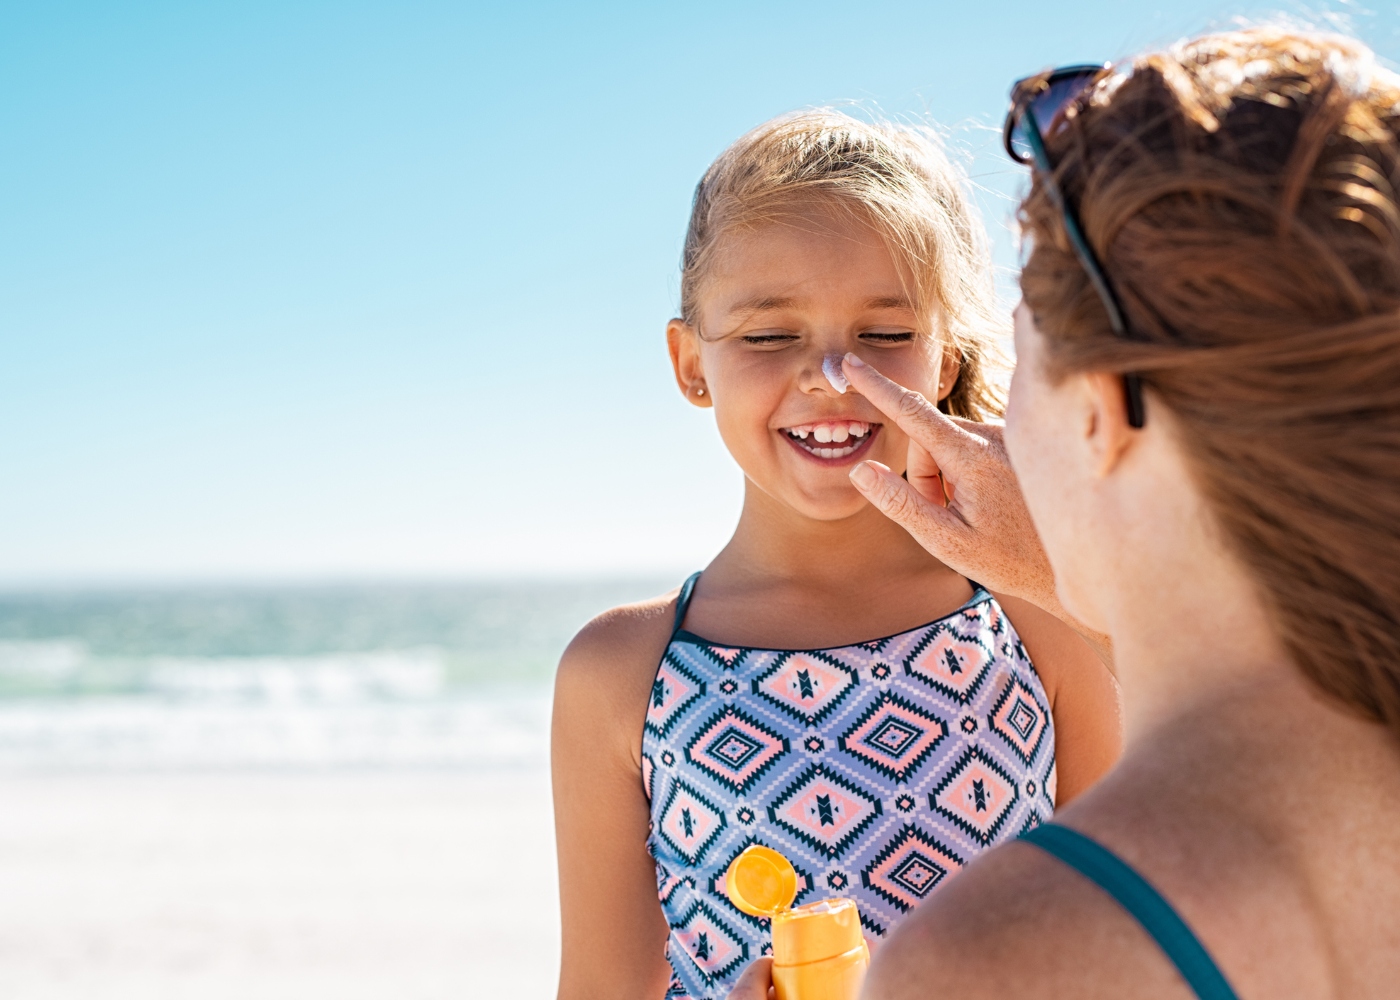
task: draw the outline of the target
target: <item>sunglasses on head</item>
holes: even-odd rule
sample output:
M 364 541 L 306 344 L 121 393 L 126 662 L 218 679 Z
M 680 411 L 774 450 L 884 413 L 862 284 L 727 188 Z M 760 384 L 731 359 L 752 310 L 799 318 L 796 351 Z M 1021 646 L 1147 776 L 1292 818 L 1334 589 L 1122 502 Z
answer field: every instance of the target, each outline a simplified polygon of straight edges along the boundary
M 1102 267 L 1084 236 L 1077 215 L 1066 200 L 1055 178 L 1055 171 L 1046 149 L 1044 138 L 1064 126 L 1067 109 L 1083 94 L 1112 71 L 1108 65 L 1077 65 L 1058 69 L 1017 81 L 1012 88 L 1011 103 L 1003 129 L 1004 148 L 1011 158 L 1036 170 L 1047 193 L 1060 213 L 1066 233 L 1075 254 L 1102 302 L 1115 336 L 1130 338 L 1122 309 Z M 1123 376 L 1129 425 L 1135 428 L 1144 427 L 1145 419 L 1141 381 L 1138 375 L 1129 373 Z

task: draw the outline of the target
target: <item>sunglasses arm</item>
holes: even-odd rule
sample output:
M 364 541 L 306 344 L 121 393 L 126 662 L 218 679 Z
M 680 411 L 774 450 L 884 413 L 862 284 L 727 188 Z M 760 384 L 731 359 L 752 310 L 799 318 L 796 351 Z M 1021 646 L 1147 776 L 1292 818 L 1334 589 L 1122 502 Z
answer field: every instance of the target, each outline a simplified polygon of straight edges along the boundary
M 1130 340 L 1121 308 L 1092 249 L 1083 234 L 1076 216 L 1068 207 L 1058 183 L 1034 115 L 1028 108 L 1023 111 L 1025 136 L 1032 153 L 1033 161 L 1048 195 L 1059 212 L 1066 233 L 1077 258 L 1102 302 L 1112 330 L 1116 336 Z M 1123 377 L 1129 426 L 1139 429 L 1145 425 L 1145 412 L 1140 376 L 1127 372 Z

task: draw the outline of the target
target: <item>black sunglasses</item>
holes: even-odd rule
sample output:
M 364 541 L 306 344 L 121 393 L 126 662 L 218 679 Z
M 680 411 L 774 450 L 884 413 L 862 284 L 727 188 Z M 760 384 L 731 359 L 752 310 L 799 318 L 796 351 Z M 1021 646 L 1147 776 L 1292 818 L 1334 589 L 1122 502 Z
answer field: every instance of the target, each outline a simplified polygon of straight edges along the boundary
M 1044 137 L 1064 125 L 1066 108 L 1112 70 L 1109 65 L 1075 65 L 1019 80 L 1013 85 L 1010 105 L 1003 131 L 1004 147 L 1009 156 L 1018 163 L 1031 165 L 1037 171 L 1050 198 L 1061 213 L 1065 230 L 1076 256 L 1102 301 L 1112 330 L 1119 337 L 1130 339 L 1122 308 L 1099 262 L 1084 236 L 1077 216 L 1065 199 L 1055 179 L 1054 167 L 1045 148 Z M 1141 381 L 1139 375 L 1128 373 L 1123 376 L 1129 425 L 1135 428 L 1144 427 L 1145 419 Z

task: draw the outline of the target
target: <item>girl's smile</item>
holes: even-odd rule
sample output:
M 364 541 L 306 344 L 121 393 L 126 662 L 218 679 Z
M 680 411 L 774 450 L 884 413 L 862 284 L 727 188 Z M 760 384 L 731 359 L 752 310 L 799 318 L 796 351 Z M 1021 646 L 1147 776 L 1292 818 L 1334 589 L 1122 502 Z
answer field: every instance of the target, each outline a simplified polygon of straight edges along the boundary
M 803 456 L 820 464 L 838 467 L 848 466 L 857 462 L 870 447 L 882 425 L 858 420 L 824 420 L 816 422 L 800 424 L 779 429 L 782 436 Z

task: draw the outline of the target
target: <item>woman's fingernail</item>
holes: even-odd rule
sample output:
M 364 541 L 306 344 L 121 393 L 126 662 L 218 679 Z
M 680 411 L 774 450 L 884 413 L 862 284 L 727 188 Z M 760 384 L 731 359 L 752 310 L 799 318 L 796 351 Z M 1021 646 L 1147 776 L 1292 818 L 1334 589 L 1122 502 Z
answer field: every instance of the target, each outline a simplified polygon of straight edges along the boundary
M 854 367 L 866 367 L 865 362 L 853 353 L 848 352 L 844 357 L 844 361 Z
M 867 462 L 861 462 L 852 467 L 849 477 L 858 488 L 869 489 L 877 483 L 877 475 Z

